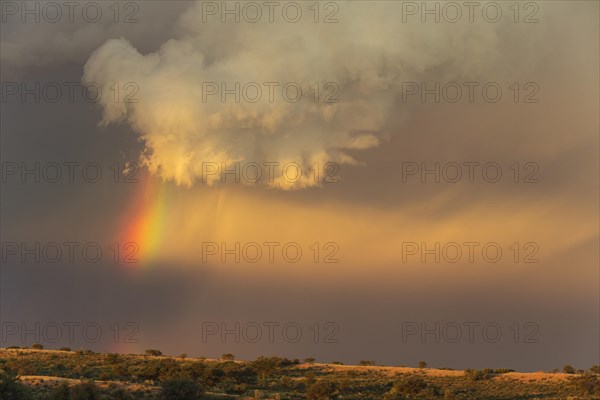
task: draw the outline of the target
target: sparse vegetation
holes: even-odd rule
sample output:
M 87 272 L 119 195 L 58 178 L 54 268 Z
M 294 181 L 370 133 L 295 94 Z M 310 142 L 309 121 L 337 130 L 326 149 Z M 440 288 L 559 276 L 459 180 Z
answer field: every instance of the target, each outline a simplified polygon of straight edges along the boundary
M 372 366 L 373 362 L 366 362 L 367 366 L 343 366 L 334 364 L 302 363 L 296 359 L 277 357 L 259 357 L 253 361 L 214 360 L 202 358 L 131 355 L 111 353 L 100 354 L 84 350 L 75 352 L 44 350 L 0 349 L 0 400 L 168 400 L 172 399 L 207 400 L 281 399 L 286 400 L 398 400 L 402 399 L 453 400 L 523 400 L 527 399 L 562 400 L 572 398 L 591 400 L 600 398 L 600 377 L 593 366 L 586 374 L 542 373 L 523 374 L 507 369 L 492 369 L 457 371 L 446 369 L 395 367 Z

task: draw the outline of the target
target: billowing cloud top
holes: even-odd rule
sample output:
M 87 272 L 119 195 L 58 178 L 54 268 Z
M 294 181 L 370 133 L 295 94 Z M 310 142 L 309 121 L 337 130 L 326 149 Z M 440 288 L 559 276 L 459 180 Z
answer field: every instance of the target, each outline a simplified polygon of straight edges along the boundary
M 510 65 L 511 54 L 516 57 L 518 49 L 508 53 L 498 45 L 504 23 L 480 23 L 434 24 L 402 23 L 401 4 L 349 2 L 341 5 L 337 24 L 316 23 L 310 18 L 304 18 L 297 23 L 260 21 L 256 23 L 208 20 L 203 3 L 194 4 L 179 20 L 179 38 L 166 41 L 154 52 L 143 55 L 124 38 L 109 40 L 94 52 L 85 66 L 84 83 L 97 83 L 108 86 L 116 82 L 129 93 L 135 92 L 134 103 L 115 99 L 115 91 L 103 90 L 101 101 L 104 111 L 103 124 L 125 121 L 138 133 L 146 148 L 141 160 L 151 171 L 164 179 L 190 186 L 198 182 L 213 183 L 223 175 L 213 172 L 256 163 L 251 176 L 255 179 L 259 170 L 263 175 L 260 181 L 272 187 L 294 189 L 318 185 L 331 163 L 357 163 L 346 151 L 377 146 L 387 135 L 397 133 L 398 129 L 387 124 L 391 117 L 408 110 L 398 98 L 406 82 L 425 78 L 434 73 L 437 78 L 472 80 L 491 70 L 500 71 Z M 290 163 L 301 168 L 302 176 L 285 168 Z

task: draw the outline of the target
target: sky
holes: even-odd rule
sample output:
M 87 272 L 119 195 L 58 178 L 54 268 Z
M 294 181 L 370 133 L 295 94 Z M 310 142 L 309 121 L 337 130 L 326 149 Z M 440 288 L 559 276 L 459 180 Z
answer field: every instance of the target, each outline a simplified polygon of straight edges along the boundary
M 63 2 L 2 2 L 0 52 L 2 91 L 0 122 L 1 192 L 0 345 L 67 347 L 136 354 L 152 347 L 166 354 L 214 357 L 233 352 L 240 360 L 272 355 L 349 363 L 372 359 L 378 364 L 415 366 L 423 359 L 430 367 L 469 368 L 511 368 L 522 371 L 552 370 L 567 364 L 584 369 L 600 362 L 599 183 L 599 4 L 591 1 L 514 2 L 394 2 L 388 1 L 282 2 L 160 1 L 82 2 L 70 8 Z

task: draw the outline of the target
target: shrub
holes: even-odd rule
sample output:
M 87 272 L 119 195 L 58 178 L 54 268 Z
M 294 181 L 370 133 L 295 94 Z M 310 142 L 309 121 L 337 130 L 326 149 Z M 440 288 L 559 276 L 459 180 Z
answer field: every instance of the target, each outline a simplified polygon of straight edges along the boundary
M 491 370 L 487 369 L 483 370 L 467 369 L 464 372 L 465 375 L 468 381 L 475 381 L 486 380 L 490 378 L 491 378 L 490 373 Z
M 332 361 L 331 364 L 336 365 L 343 365 L 343 363 L 339 361 Z
M 600 365 L 595 365 L 591 367 L 590 367 L 589 371 L 592 373 L 596 374 L 600 374 Z
M 133 395 L 129 393 L 124 389 L 113 384 L 111 384 L 110 386 L 109 384 L 110 393 L 107 399 L 114 400 L 132 400 L 134 399 Z
M 563 372 L 567 374 L 574 374 L 576 372 L 574 367 L 573 367 L 570 365 L 566 365 L 564 366 L 563 367 Z
M 71 351 L 71 348 L 69 347 L 62 347 L 58 350 L 63 351 Z
M 145 350 L 145 355 L 152 356 L 162 356 L 162 352 L 158 350 L 154 349 L 147 349 L 149 350 Z
M 291 377 L 287 376 L 283 376 L 279 378 L 279 384 L 285 389 L 289 390 L 294 388 L 294 381 Z
M 418 363 L 420 369 L 426 368 L 428 364 L 426 363 L 428 362 L 423 361 L 419 361 L 419 365 Z
M 204 388 L 199 384 L 192 380 L 175 378 L 177 379 L 167 379 L 161 383 L 161 389 L 160 400 L 191 400 L 200 398 L 204 393 Z
M 22 400 L 25 396 L 25 386 L 19 381 L 19 377 L 14 371 L 0 368 L 0 399 L 5 400 Z
M 311 364 L 315 363 L 316 359 L 312 357 L 307 357 L 309 358 L 306 358 L 302 361 L 305 363 Z
M 384 398 L 386 400 L 401 400 L 407 397 L 410 398 L 424 393 L 428 387 L 427 383 L 423 379 L 419 377 L 413 376 L 408 377 L 410 378 L 396 382 L 388 393 L 387 392 Z
M 99 398 L 98 390 L 93 381 L 88 381 L 75 385 L 70 389 L 71 393 L 70 400 L 98 400 Z
M 179 358 L 185 359 L 189 356 L 185 353 L 183 353 L 179 355 Z
M 339 395 L 339 391 L 336 383 L 330 380 L 319 380 L 308 387 L 306 394 L 306 400 L 330 400 L 337 399 Z
M 221 358 L 222 360 L 231 361 L 235 359 L 235 356 L 233 354 L 229 353 L 224 353 L 226 354 L 222 354 Z
M 583 395 L 600 395 L 600 378 L 595 374 L 591 373 L 587 373 L 580 376 L 572 378 L 571 382 L 579 393 Z
M 251 368 L 260 376 L 261 384 L 265 384 L 268 376 L 272 374 L 278 370 L 280 365 L 280 359 L 277 357 L 266 357 L 262 356 L 251 362 Z
M 33 348 L 31 349 L 41 350 L 45 347 L 44 346 L 40 344 L 36 343 L 31 346 Z
M 516 371 L 512 369 L 500 368 L 502 369 L 496 369 L 495 368 L 494 373 L 499 374 L 514 372 Z
M 375 362 L 374 361 L 366 360 L 361 360 L 360 362 L 359 360 L 359 365 L 364 366 L 374 366 L 375 364 Z
M 310 387 L 312 385 L 316 382 L 316 377 L 315 373 L 311 372 L 309 372 L 305 374 L 305 380 L 304 382 L 306 387 Z
M 70 400 L 71 396 L 70 395 L 70 390 L 69 385 L 65 382 L 63 381 L 51 390 L 49 399 L 52 400 Z

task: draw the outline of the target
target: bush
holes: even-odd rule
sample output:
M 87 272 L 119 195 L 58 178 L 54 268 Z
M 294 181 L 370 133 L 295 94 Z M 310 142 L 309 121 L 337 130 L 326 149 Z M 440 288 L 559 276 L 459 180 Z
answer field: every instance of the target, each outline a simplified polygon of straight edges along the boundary
M 98 390 L 94 382 L 89 381 L 78 384 L 70 388 L 71 393 L 70 400 L 98 400 L 99 398 Z
M 224 353 L 226 354 L 222 354 L 221 359 L 227 361 L 232 361 L 236 358 L 235 357 L 233 354 L 229 353 Z
M 591 367 L 590 367 L 589 371 L 592 373 L 596 374 L 600 374 L 600 365 L 595 365 Z
M 194 381 L 189 379 L 181 379 L 178 378 L 174 379 L 170 379 L 166 380 L 161 383 L 161 389 L 160 400 L 192 400 L 200 398 L 204 393 L 204 389 L 201 385 Z
M 315 383 L 316 381 L 316 376 L 314 372 L 307 372 L 304 377 L 304 381 L 305 387 L 309 387 Z
M 179 355 L 179 358 L 185 359 L 189 356 L 185 353 L 183 353 Z
M 359 365 L 364 366 L 374 366 L 375 364 L 375 362 L 374 361 L 366 360 L 361 360 L 360 362 L 359 360 Z
M 490 371 L 492 370 L 488 369 L 481 370 L 470 369 L 466 369 L 464 372 L 467 379 L 467 380 L 471 381 L 475 381 L 486 380 L 490 378 L 491 378 Z
M 31 349 L 41 350 L 45 347 L 44 346 L 40 344 L 36 343 L 31 346 L 33 348 Z
M 384 397 L 384 400 L 402 400 L 406 398 L 434 398 L 440 394 L 438 389 L 434 386 L 429 386 L 422 377 L 415 376 L 411 376 L 406 379 L 396 382 L 390 390 Z
M 337 399 L 339 395 L 339 391 L 336 383 L 330 380 L 320 380 L 308 387 L 306 394 L 306 400 L 330 400 Z
M 310 358 L 306 358 L 302 361 L 305 363 L 311 364 L 315 363 L 316 359 L 312 357 L 308 357 Z
M 19 377 L 14 371 L 0 368 L 0 399 L 5 400 L 21 400 L 25 398 L 25 392 L 26 394 L 25 386 L 19 381 Z
M 585 395 L 600 395 L 600 378 L 595 374 L 591 373 L 587 373 L 580 376 L 572 378 L 571 382 L 572 382 L 575 388 L 580 394 Z
M 162 356 L 162 352 L 158 350 L 154 349 L 149 349 L 145 351 L 145 355 L 152 356 Z
M 567 374 L 574 374 L 576 372 L 574 367 L 573 367 L 570 365 L 566 365 L 564 366 L 563 367 L 563 372 Z
M 494 373 L 498 374 L 502 374 L 506 373 L 515 372 L 515 370 L 511 369 L 502 368 L 500 369 L 496 369 L 495 368 Z
M 280 359 L 277 357 L 268 357 L 260 356 L 255 360 L 251 362 L 251 367 L 256 373 L 260 378 L 261 384 L 266 384 L 267 378 L 270 375 L 276 372 L 280 367 Z
M 423 361 L 419 361 L 419 365 L 418 363 L 420 369 L 426 368 L 428 364 L 426 363 L 428 362 Z
M 124 389 L 113 384 L 109 384 L 109 396 L 105 399 L 116 400 L 134 400 L 134 399 L 133 395 L 129 393 Z
M 58 350 L 61 351 L 71 351 L 71 348 L 69 347 L 62 347 Z
M 70 400 L 71 396 L 70 395 L 70 390 L 69 385 L 65 382 L 63 381 L 51 390 L 49 399 L 52 400 Z

